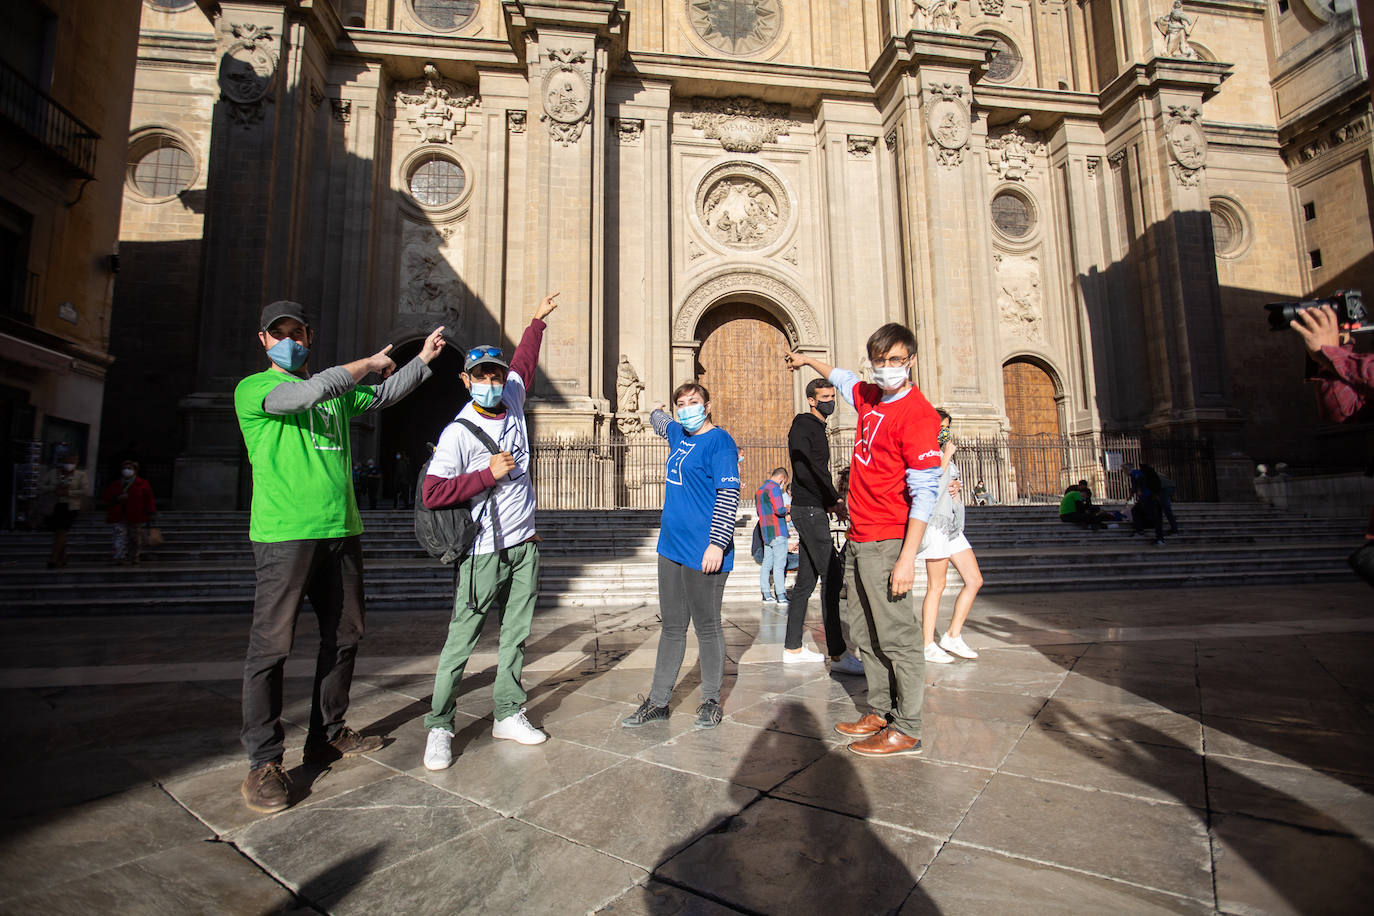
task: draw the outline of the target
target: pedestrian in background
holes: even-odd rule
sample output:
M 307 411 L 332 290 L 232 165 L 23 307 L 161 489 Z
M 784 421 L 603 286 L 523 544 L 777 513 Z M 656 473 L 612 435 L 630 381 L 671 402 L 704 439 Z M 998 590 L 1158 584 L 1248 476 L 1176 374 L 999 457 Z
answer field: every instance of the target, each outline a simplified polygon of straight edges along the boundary
M 41 499 L 45 502 L 52 500 L 47 523 L 53 531 L 53 539 L 47 568 L 59 568 L 67 565 L 67 542 L 69 531 L 83 506 L 89 486 L 86 472 L 79 468 L 77 456 L 69 444 L 65 443 L 55 448 L 53 465 L 44 476 L 39 487 Z
M 152 524 L 157 510 L 150 482 L 138 475 L 139 465 L 135 460 L 125 460 L 121 465 L 119 478 L 111 482 L 104 490 L 101 498 L 107 507 L 107 522 L 112 528 L 112 563 L 123 564 L 139 565 L 144 535 L 144 526 Z
M 410 462 L 402 452 L 396 452 L 393 470 L 394 489 L 393 494 L 393 509 L 400 508 L 409 509 L 413 507 L 413 498 L 415 481 L 414 470 Z
M 779 467 L 757 488 L 755 495 L 755 506 L 760 525 L 764 551 L 760 574 L 761 601 L 777 605 L 787 605 L 786 576 L 789 529 L 785 518 L 787 511 L 783 487 L 787 482 L 788 474 L 785 468 Z

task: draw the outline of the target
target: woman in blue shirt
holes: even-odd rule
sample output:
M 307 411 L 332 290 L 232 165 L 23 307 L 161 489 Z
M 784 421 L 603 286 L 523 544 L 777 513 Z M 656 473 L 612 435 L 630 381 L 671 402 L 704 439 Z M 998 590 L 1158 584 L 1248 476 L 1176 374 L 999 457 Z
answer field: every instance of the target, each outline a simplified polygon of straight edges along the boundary
M 685 654 L 687 626 L 690 620 L 698 638 L 702 697 L 695 724 L 697 728 L 713 728 L 721 722 L 720 694 L 725 654 L 721 622 L 721 607 L 726 579 L 733 564 L 733 538 L 739 498 L 739 452 L 733 438 L 710 420 L 710 396 L 705 386 L 685 382 L 672 395 L 678 418 L 675 422 L 660 403 L 650 415 L 654 432 L 668 440 L 671 451 L 665 468 L 665 498 L 658 544 L 658 580 L 662 626 L 651 691 L 635 712 L 621 722 L 624 727 L 637 727 L 668 718 L 668 703 Z

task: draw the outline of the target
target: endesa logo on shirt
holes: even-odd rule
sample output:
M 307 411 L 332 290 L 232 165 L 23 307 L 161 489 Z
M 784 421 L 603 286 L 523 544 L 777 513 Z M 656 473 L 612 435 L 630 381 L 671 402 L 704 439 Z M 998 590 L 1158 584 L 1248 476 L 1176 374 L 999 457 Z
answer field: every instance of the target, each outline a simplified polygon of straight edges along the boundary
M 918 460 L 922 460 L 933 457 L 937 457 L 941 454 L 939 449 L 929 450 L 918 455 Z
M 728 477 L 723 477 L 719 479 L 722 484 L 734 484 L 738 486 L 740 482 L 740 478 L 733 476 Z

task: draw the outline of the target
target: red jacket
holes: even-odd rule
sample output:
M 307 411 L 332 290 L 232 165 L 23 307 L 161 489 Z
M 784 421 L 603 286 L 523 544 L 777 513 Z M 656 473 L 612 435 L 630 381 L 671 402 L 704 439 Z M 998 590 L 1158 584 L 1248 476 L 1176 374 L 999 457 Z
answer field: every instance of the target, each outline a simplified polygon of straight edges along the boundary
M 126 522 L 133 524 L 144 524 L 157 512 L 151 486 L 146 479 L 135 476 L 130 482 L 126 491 L 122 478 L 111 482 L 103 492 L 102 499 L 108 505 L 107 520 L 111 524 Z

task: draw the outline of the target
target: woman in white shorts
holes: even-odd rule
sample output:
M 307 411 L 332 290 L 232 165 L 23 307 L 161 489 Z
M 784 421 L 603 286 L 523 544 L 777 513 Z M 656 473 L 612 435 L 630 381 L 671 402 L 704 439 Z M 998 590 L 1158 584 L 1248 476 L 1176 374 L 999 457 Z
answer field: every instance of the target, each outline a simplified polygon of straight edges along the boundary
M 930 519 L 916 560 L 926 562 L 927 589 L 922 608 L 922 621 L 925 661 L 942 664 L 954 662 L 954 655 L 967 659 L 977 658 L 977 653 L 968 647 L 961 635 L 962 627 L 969 615 L 973 601 L 983 582 L 976 558 L 964 532 L 964 505 L 959 495 L 961 488 L 958 466 L 952 460 L 956 447 L 950 439 L 950 415 L 944 409 L 936 409 L 942 422 L 938 441 L 941 447 L 942 472 L 939 497 Z M 950 561 L 954 564 L 964 583 L 956 600 L 949 628 L 937 643 L 935 635 L 936 624 Z

